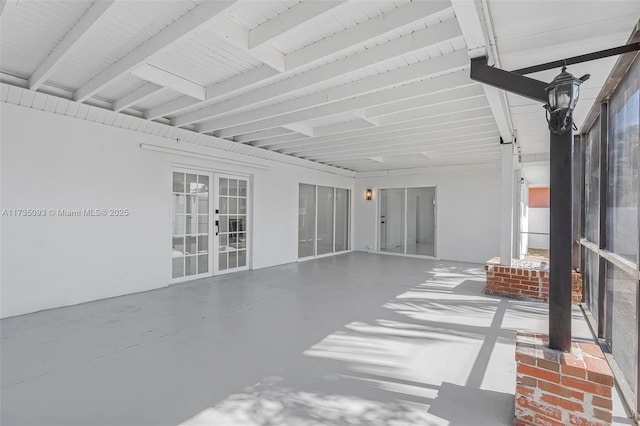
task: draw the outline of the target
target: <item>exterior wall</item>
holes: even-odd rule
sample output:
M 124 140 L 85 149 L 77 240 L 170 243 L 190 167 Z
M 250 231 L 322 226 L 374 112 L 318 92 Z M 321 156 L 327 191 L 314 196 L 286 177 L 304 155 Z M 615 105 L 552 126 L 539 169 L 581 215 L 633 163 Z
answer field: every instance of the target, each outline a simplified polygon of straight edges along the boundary
M 482 263 L 499 253 L 500 197 L 500 168 L 495 168 L 459 167 L 435 168 L 429 174 L 422 174 L 395 176 L 391 175 L 368 177 L 356 176 L 354 199 L 355 216 L 354 229 L 354 250 L 363 251 L 376 251 L 379 236 L 378 199 L 377 194 L 379 188 L 429 187 L 436 186 L 436 256 L 442 259 Z M 367 188 L 375 190 L 373 200 L 367 202 L 364 195 Z
M 0 315 L 4 317 L 163 287 L 171 282 L 171 167 L 187 166 L 202 170 L 250 175 L 253 183 L 253 245 L 252 268 L 256 269 L 297 261 L 298 182 L 353 189 L 353 178 L 206 148 L 158 137 L 8 104 L 1 104 L 1 209 L 128 208 L 131 214 L 125 217 L 1 217 L 1 297 Z M 235 164 L 140 149 L 140 143 L 205 153 L 235 160 Z M 269 170 L 251 167 L 258 163 Z

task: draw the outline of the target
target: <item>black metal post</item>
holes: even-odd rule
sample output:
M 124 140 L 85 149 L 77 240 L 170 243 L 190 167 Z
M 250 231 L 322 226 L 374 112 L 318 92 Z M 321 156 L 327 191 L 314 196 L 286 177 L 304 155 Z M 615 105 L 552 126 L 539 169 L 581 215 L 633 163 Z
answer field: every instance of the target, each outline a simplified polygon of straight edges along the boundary
M 572 282 L 571 278 L 572 240 L 572 145 L 573 136 L 571 130 L 563 135 L 550 134 L 550 254 L 549 269 L 550 273 L 549 292 L 549 348 L 568 352 L 571 348 Z

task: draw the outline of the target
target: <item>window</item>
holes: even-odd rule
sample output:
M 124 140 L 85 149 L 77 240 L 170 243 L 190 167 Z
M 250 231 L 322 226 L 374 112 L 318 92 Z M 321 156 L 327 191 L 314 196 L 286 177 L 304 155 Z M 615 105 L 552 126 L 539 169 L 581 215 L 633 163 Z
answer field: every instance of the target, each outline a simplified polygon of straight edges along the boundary
M 305 184 L 299 184 L 298 238 L 298 257 L 303 258 L 345 251 L 350 249 L 349 240 L 350 229 L 349 225 L 350 209 L 350 190 Z

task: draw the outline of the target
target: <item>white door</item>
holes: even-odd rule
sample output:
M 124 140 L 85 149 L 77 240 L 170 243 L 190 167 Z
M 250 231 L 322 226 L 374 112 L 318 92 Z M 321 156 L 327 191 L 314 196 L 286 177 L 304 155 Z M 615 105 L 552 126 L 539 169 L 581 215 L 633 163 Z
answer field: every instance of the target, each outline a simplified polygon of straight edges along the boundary
M 249 241 L 248 223 L 249 183 L 248 178 L 239 176 L 214 174 L 216 182 L 214 200 L 214 274 L 218 274 L 248 269 L 249 259 L 248 253 Z

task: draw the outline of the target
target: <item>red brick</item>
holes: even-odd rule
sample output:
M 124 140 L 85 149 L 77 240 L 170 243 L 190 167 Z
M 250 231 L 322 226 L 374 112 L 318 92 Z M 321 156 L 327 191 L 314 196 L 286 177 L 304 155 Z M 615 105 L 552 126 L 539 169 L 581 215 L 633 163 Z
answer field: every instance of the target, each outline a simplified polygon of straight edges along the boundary
M 594 408 L 594 415 L 597 419 L 605 421 L 610 423 L 612 420 L 612 412 L 608 410 L 603 410 L 596 408 Z
M 524 396 L 522 396 L 516 399 L 516 404 L 535 412 L 555 419 L 560 420 L 561 418 L 561 412 L 558 408 L 552 407 L 539 403 Z
M 529 396 L 533 396 L 534 394 L 534 389 L 526 387 L 520 385 L 516 385 L 516 394 L 521 395 Z
M 604 359 L 604 355 L 601 350 L 599 346 L 594 344 L 588 343 L 579 343 L 578 345 L 582 351 L 594 357 Z
M 539 381 L 538 385 L 541 390 L 558 395 L 566 397 L 571 397 L 571 391 L 568 389 L 556 384 L 548 382 L 543 381 Z
M 570 413 L 569 418 L 570 425 L 579 426 L 605 426 L 605 424 L 600 422 L 594 421 L 592 421 L 583 417 L 571 414 Z
M 584 401 L 584 394 L 583 392 L 573 391 L 572 389 L 571 393 L 571 397 L 578 400 L 583 401 Z
M 562 377 L 562 384 L 566 386 L 585 391 L 586 392 L 606 397 L 611 397 L 611 387 L 609 387 L 586 381 L 575 379 L 568 377 Z
M 517 383 L 526 386 L 533 387 L 537 387 L 538 383 L 537 379 L 527 376 L 517 376 Z
M 603 359 L 596 358 L 590 357 L 585 357 L 585 362 L 587 366 L 588 374 L 588 380 L 604 385 L 613 386 L 613 376 L 607 362 Z
M 537 359 L 537 366 L 544 369 L 549 370 L 556 372 L 560 372 L 560 366 L 558 363 L 551 360 L 541 359 Z
M 523 364 L 519 364 L 517 367 L 517 372 L 519 373 L 528 375 L 537 378 L 545 380 L 556 383 L 560 383 L 560 375 L 557 373 L 535 367 L 530 366 Z
M 536 414 L 534 421 L 534 425 L 547 426 L 565 426 L 564 423 L 540 414 Z
M 593 395 L 592 402 L 593 405 L 599 407 L 611 410 L 612 408 L 612 400 L 609 398 L 603 398 L 599 396 L 595 395 Z

